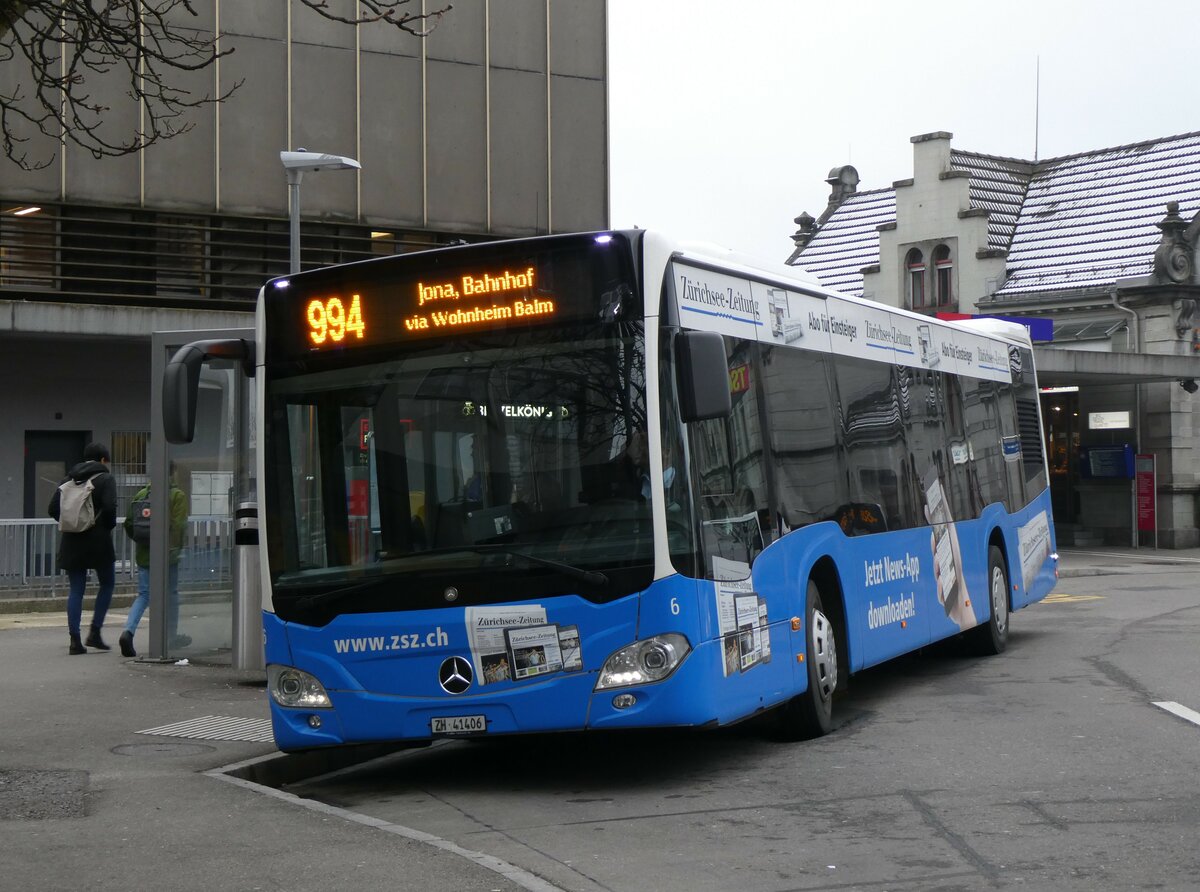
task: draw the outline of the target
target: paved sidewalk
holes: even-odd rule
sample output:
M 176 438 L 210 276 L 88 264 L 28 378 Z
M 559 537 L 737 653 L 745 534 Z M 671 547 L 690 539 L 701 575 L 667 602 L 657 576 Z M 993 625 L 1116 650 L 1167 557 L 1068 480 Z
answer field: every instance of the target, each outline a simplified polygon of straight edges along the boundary
M 0 631 L 0 856 L 0 886 L 6 889 L 171 890 L 254 889 L 327 890 L 345 888 L 511 890 L 521 887 L 462 857 L 225 782 L 205 772 L 275 751 L 273 744 L 231 740 L 188 739 L 136 733 L 169 724 L 212 717 L 266 720 L 268 713 L 261 675 L 219 667 L 145 663 L 121 658 L 116 650 L 68 657 L 64 614 L 5 615 Z M 105 636 L 115 645 L 121 612 L 110 614 Z
M 1101 575 L 1139 573 L 1139 566 L 1173 564 L 1188 565 L 1195 564 L 1200 565 L 1200 548 L 1171 550 L 1148 547 L 1138 548 L 1102 545 L 1098 546 L 1060 548 L 1060 578 Z

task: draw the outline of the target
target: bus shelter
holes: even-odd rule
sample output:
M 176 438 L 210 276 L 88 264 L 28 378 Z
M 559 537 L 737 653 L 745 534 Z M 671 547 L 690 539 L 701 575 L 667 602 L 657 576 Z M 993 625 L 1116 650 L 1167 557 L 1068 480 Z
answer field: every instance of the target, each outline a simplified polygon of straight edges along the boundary
M 212 359 L 200 371 L 196 432 L 192 443 L 174 445 L 166 440 L 162 408 L 164 370 L 179 348 L 196 341 L 226 338 L 254 339 L 251 328 L 154 332 L 152 338 L 151 435 L 147 459 L 151 518 L 149 554 L 149 639 L 139 658 L 155 662 L 191 660 L 257 670 L 263 667 L 260 603 L 257 574 L 257 541 L 253 545 L 253 555 L 239 554 L 238 540 L 250 541 L 238 531 L 252 525 L 256 513 L 257 490 L 254 471 L 253 390 L 250 377 L 238 361 Z M 179 493 L 186 503 L 186 519 L 180 520 Z

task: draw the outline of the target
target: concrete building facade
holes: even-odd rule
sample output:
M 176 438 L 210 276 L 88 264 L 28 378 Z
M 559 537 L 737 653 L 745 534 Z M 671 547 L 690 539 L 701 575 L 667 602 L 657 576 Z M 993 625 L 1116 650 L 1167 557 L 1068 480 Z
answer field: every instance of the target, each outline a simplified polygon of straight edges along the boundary
M 830 171 L 831 200 L 819 218 L 801 214 L 789 263 L 806 268 L 831 287 L 924 313 L 1004 316 L 1037 322 L 1034 329 L 1056 521 L 1062 542 L 1193 546 L 1199 544 L 1200 438 L 1195 401 L 1200 364 L 1200 134 L 1193 133 L 1035 162 L 953 149 L 948 132 L 914 136 L 913 176 L 883 189 L 858 191 L 859 173 L 849 165 Z M 1135 456 L 1149 456 L 1155 466 L 1155 509 L 1148 528 L 1140 531 L 1131 479 Z
M 425 40 L 379 25 L 355 28 L 330 21 L 289 0 L 255 3 L 197 0 L 195 26 L 212 31 L 231 54 L 179 81 L 195 93 L 216 96 L 241 83 L 227 100 L 193 114 L 190 132 L 132 155 L 97 159 L 68 143 L 31 134 L 22 151 L 49 164 L 31 172 L 0 158 L 0 417 L 0 518 L 42 517 L 55 475 L 93 438 L 112 444 L 131 488 L 145 477 L 145 443 L 150 429 L 150 332 L 248 327 L 258 289 L 265 279 L 288 272 L 288 188 L 278 152 L 303 148 L 357 158 L 363 169 L 306 174 L 300 201 L 302 269 L 472 240 L 605 228 L 608 223 L 607 4 L 546 0 L 458 0 Z M 141 112 L 116 79 L 95 79 L 93 98 L 112 107 L 102 125 L 110 135 L 135 133 Z M 0 90 L 11 91 L 21 74 L 10 63 L 0 68 Z M 357 3 L 333 0 L 332 11 L 352 16 Z

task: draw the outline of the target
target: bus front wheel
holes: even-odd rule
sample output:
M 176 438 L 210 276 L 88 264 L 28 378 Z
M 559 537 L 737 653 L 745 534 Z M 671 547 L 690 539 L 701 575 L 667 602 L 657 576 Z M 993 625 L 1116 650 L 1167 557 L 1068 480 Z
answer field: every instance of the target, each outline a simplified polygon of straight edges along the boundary
M 970 640 L 974 650 L 981 655 L 998 655 L 1006 649 L 1009 624 L 1008 593 L 1008 578 L 1003 554 L 997 546 L 991 545 L 989 549 L 989 559 L 987 580 L 989 608 L 989 619 L 969 632 Z
M 828 733 L 832 726 L 832 712 L 833 696 L 838 684 L 839 661 L 837 649 L 838 638 L 833 621 L 825 610 L 819 587 L 815 581 L 809 580 L 806 594 L 805 637 L 804 661 L 808 677 L 807 690 L 784 704 L 778 710 L 778 730 L 781 737 L 787 740 L 812 739 Z

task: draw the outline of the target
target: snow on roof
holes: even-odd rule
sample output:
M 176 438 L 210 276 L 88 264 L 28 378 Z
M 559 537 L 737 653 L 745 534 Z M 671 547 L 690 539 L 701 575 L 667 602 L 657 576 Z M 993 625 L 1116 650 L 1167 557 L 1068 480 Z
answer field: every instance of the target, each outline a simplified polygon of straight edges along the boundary
M 1033 173 L 1007 259 L 1008 279 L 995 297 L 1113 284 L 1124 278 L 1148 275 L 1162 234 L 1157 224 L 1164 218 L 1168 201 L 1178 201 L 1180 215 L 1189 221 L 1200 209 L 1200 132 L 1038 162 Z
M 1200 209 L 1200 131 L 1035 162 L 956 150 L 951 151 L 951 168 L 968 171 L 970 207 L 988 210 L 988 248 L 1007 250 L 1007 281 L 994 297 L 1097 288 L 1150 273 L 1161 234 L 1157 224 L 1165 217 L 1167 201 L 1178 201 L 1180 216 L 1189 221 Z M 827 286 L 850 294 L 863 294 L 862 268 L 879 263 L 879 225 L 896 222 L 894 188 L 851 194 L 817 230 L 809 242 L 790 256 L 787 262 L 810 270 Z
M 822 225 L 808 245 L 793 252 L 786 263 L 802 267 L 817 277 L 824 286 L 845 293 L 861 296 L 863 289 L 862 268 L 879 262 L 879 239 L 878 226 L 895 221 L 895 195 L 892 189 L 857 192 L 848 196 L 831 217 Z

